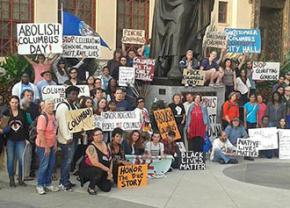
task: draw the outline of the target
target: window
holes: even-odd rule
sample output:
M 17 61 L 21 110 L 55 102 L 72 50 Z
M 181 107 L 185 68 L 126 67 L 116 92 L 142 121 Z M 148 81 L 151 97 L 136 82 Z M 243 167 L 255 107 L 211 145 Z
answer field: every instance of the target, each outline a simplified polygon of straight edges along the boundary
M 220 1 L 219 0 L 218 9 L 218 23 L 227 23 L 227 12 L 228 2 Z
M 145 30 L 146 38 L 148 37 L 149 13 L 149 0 L 118 0 L 117 3 L 117 38 L 116 43 L 117 43 L 116 47 L 121 49 L 121 42 L 123 29 L 134 29 Z
M 68 11 L 77 16 L 87 24 L 93 28 L 94 30 L 95 28 L 96 9 L 95 0 L 63 0 L 63 7 L 64 11 Z M 61 9 L 60 1 L 59 1 L 59 9 Z
M 15 42 L 16 42 L 16 27 L 17 23 L 29 23 L 33 22 L 33 0 L 0 0 L 0 56 L 5 56 L 16 52 L 17 50 Z

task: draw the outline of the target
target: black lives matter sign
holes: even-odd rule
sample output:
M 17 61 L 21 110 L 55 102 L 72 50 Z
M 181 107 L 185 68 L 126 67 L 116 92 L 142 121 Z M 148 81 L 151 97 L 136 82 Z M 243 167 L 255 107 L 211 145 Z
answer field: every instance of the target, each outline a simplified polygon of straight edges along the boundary
M 18 54 L 24 55 L 33 54 L 40 54 L 59 53 L 63 53 L 62 42 L 63 44 L 62 37 L 62 24 L 46 24 L 17 24 L 17 36 L 18 50 Z
M 182 170 L 204 170 L 206 169 L 206 165 L 204 161 L 203 154 L 203 152 L 194 152 L 190 151 L 188 152 L 182 152 L 181 155 L 181 161 L 179 169 Z

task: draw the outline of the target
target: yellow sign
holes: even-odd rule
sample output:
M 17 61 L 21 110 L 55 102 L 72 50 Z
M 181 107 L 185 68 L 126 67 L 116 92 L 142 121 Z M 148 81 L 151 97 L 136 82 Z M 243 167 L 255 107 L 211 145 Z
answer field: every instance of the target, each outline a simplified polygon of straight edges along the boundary
M 148 185 L 147 184 L 147 175 L 148 167 L 145 163 L 145 165 L 132 165 L 120 166 L 118 169 L 118 180 L 117 185 L 119 189 L 124 188 L 140 187 Z
M 69 131 L 72 133 L 75 133 L 83 131 L 91 130 L 95 128 L 94 121 L 93 110 L 90 108 L 84 108 L 86 109 L 81 109 L 68 111 L 66 115 L 66 119 Z

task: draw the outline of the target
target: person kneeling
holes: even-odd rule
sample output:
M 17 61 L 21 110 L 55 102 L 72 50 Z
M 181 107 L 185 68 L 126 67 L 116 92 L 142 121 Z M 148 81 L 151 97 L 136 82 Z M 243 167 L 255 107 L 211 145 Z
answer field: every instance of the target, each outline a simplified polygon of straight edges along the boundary
M 234 164 L 238 163 L 238 160 L 233 157 L 237 154 L 233 152 L 236 151 L 236 147 L 232 145 L 230 141 L 228 140 L 227 135 L 223 130 L 220 137 L 220 138 L 215 139 L 213 143 L 213 146 L 211 155 L 210 159 L 215 162 L 219 162 L 221 164 Z
M 81 185 L 82 187 L 88 180 L 90 183 L 88 189 L 88 193 L 91 195 L 96 195 L 95 185 L 98 185 L 99 189 L 105 192 L 109 192 L 111 190 L 113 178 L 112 171 L 112 167 L 111 156 L 109 151 L 103 139 L 103 133 L 101 129 L 97 128 L 93 132 L 93 140 L 91 144 L 87 148 L 85 157 L 81 165 L 79 174 Z

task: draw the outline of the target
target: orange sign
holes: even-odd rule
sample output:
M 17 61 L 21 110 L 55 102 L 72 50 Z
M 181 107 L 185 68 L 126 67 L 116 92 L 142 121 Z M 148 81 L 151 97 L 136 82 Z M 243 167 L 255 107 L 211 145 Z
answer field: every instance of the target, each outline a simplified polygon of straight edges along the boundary
M 176 123 L 172 110 L 169 108 L 165 108 L 167 109 L 163 109 L 155 111 L 154 110 L 154 115 L 159 131 L 161 135 L 162 139 L 167 140 L 168 138 L 168 133 L 170 130 L 175 132 L 176 138 L 175 136 L 175 140 L 177 140 L 181 138 L 181 136 Z
M 118 180 L 117 185 L 119 189 L 123 188 L 140 187 L 147 185 L 147 175 L 148 167 L 145 163 L 145 165 L 132 165 L 120 166 L 118 169 Z

